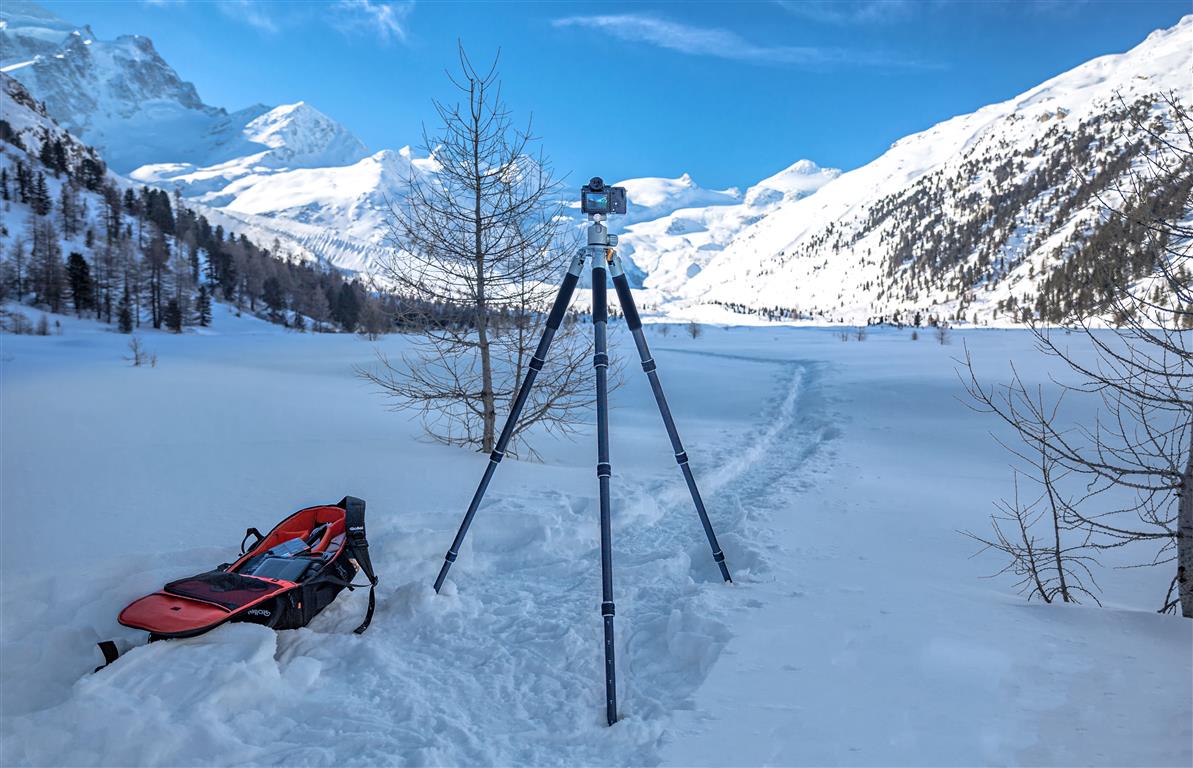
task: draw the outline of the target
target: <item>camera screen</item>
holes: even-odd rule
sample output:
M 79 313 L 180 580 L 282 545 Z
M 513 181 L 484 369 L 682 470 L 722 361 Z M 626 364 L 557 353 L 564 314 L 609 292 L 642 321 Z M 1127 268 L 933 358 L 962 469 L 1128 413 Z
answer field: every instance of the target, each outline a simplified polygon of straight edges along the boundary
M 584 194 L 584 212 L 597 213 L 607 212 L 609 207 L 609 198 L 606 192 L 589 192 Z

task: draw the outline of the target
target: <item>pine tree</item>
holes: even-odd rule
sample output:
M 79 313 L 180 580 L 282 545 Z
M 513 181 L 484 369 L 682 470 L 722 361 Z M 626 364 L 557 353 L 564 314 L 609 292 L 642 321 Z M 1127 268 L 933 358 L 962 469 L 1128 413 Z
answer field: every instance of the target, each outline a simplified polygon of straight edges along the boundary
M 279 280 L 275 277 L 271 276 L 264 281 L 263 288 L 263 299 L 269 310 L 269 315 L 272 322 L 281 322 L 286 305 L 285 296 Z
M 354 332 L 359 321 L 360 305 L 354 287 L 349 283 L 343 283 L 338 294 L 334 312 L 335 318 L 346 332 Z
M 200 326 L 206 327 L 210 325 L 212 320 L 212 306 L 210 294 L 206 285 L 200 285 L 199 291 L 196 301 L 196 315 L 197 321 Z
M 164 313 L 164 321 L 167 328 L 176 333 L 181 333 L 183 322 L 182 312 L 180 308 L 179 303 L 176 299 L 171 298 L 167 304 Z
M 117 310 L 118 326 L 121 333 L 128 334 L 132 333 L 134 326 L 134 322 L 131 305 L 129 288 L 126 281 L 124 288 L 123 294 L 118 304 Z
M 47 136 L 43 141 L 41 147 L 39 154 L 39 158 L 42 164 L 53 171 L 57 174 L 58 170 L 52 145 Z
M 7 168 L 2 168 L 0 171 L 0 195 L 4 201 L 10 201 L 9 181 Z
M 51 209 L 51 202 L 47 187 L 44 173 L 38 172 L 29 195 L 30 203 L 35 213 L 39 216 L 44 216 L 48 215 Z
M 78 206 L 78 201 L 71 184 L 67 182 L 62 184 L 60 192 L 59 209 L 62 231 L 64 239 L 71 239 L 76 235 L 79 227 Z
M 82 313 L 93 306 L 93 286 L 88 263 L 79 252 L 71 252 L 68 258 L 66 268 L 67 285 L 77 316 L 82 318 Z
M 60 245 L 52 226 L 47 222 L 40 222 L 33 227 L 33 242 L 30 261 L 30 274 L 32 286 L 39 303 L 46 305 L 55 313 L 60 311 L 65 288 Z
M 53 166 L 56 172 L 65 172 L 67 169 L 67 159 L 64 145 L 61 139 L 59 138 L 53 142 L 52 151 L 54 162 Z

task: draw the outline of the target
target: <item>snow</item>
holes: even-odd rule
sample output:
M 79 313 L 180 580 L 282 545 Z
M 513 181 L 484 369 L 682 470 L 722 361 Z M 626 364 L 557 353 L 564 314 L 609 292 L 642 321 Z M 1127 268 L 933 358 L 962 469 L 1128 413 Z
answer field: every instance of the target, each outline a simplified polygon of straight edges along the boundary
M 747 228 L 764 217 L 781 203 L 806 197 L 841 174 L 838 169 L 822 169 L 810 160 L 802 160 L 747 189 L 745 195 L 722 196 L 709 202 L 706 196 L 691 194 L 686 184 L 648 184 L 645 192 L 641 190 L 643 179 L 620 182 L 627 187 L 631 216 L 613 218 L 610 225 L 627 233 L 621 244 L 621 254 L 637 272 L 647 275 L 639 284 L 651 291 L 648 296 L 666 301 L 682 290 L 683 286 Z M 639 213 L 636 206 L 641 197 L 651 202 L 646 215 Z M 689 180 L 686 175 L 677 181 Z
M 853 218 L 884 197 L 898 192 L 934 170 L 947 169 L 959 180 L 969 176 L 963 165 L 978 148 L 1024 147 L 1051 128 L 1054 118 L 1071 127 L 1123 99 L 1128 103 L 1142 94 L 1173 91 L 1186 103 L 1193 97 L 1193 14 L 1169 29 L 1158 31 L 1127 53 L 1100 57 L 1049 80 L 1019 96 L 949 120 L 898 141 L 881 157 L 824 185 L 814 195 L 781 204 L 756 223 L 734 234 L 734 240 L 682 285 L 668 285 L 664 297 L 680 306 L 663 310 L 678 315 L 686 308 L 713 300 L 740 302 L 754 307 L 780 306 L 831 310 L 831 318 L 856 323 L 899 308 L 891 298 L 884 307 L 874 294 L 889 284 L 884 244 L 873 234 L 837 254 L 822 243 L 806 256 L 792 255 L 831 227 L 839 231 L 857 226 Z M 1008 297 L 1013 280 L 1005 281 L 1001 291 L 980 296 L 975 306 L 987 319 L 996 301 Z M 1031 286 L 1026 260 L 1012 277 L 1027 281 L 1016 290 L 1020 295 Z M 940 293 L 941 313 L 957 307 Z
M 964 298 L 949 284 L 957 269 L 907 297 L 888 270 L 892 236 L 881 226 L 863 233 L 859 223 L 876 204 L 939 171 L 959 200 L 990 195 L 984 179 L 973 177 L 971 163 L 987 163 L 1007 146 L 1027 146 L 1057 126 L 1067 130 L 1123 99 L 1173 90 L 1187 102 L 1192 96 L 1193 15 L 1169 29 L 1157 31 L 1129 52 L 1096 58 L 1008 100 L 957 117 L 900 140 L 873 162 L 844 174 L 804 159 L 746 189 L 705 190 L 689 175 L 621 180 L 629 192 L 630 212 L 610 223 L 624 237 L 622 249 L 628 272 L 652 307 L 671 319 L 720 316 L 723 303 L 795 309 L 819 322 L 863 323 L 874 317 L 921 311 L 952 317 L 960 310 L 986 324 L 1013 324 L 1018 318 L 996 314 L 998 303 L 1031 293 L 1060 261 L 1045 262 L 1051 249 L 1097 214 L 1086 206 L 1039 243 L 1033 238 L 1043 222 L 1050 222 L 1047 189 L 1027 209 L 1000 253 L 1011 266 Z M 3 10 L 4 68 L 26 83 L 65 127 L 102 150 L 111 167 L 136 181 L 182 192 L 240 230 L 342 270 L 376 274 L 378 261 L 392 255 L 385 246 L 387 202 L 399 196 L 407 173 L 425 171 L 434 161 L 405 149 L 371 152 L 346 128 L 305 102 L 278 106 L 254 105 L 233 113 L 210 105 L 160 57 L 147 38 L 126 35 L 106 42 L 28 3 L 8 3 Z M 865 235 L 838 251 L 829 246 L 828 236 Z M 1028 159 L 1029 171 L 1048 158 Z M 975 266 L 976 252 L 962 266 Z
M 5 765 L 352 764 L 912 765 L 1007 764 L 1187 765 L 1193 757 L 1193 624 L 1152 613 L 1172 574 L 1153 569 L 1102 570 L 1107 608 L 1026 604 L 1006 579 L 983 579 L 1002 563 L 978 556 L 957 529 L 984 527 L 993 500 L 1009 491 L 1008 455 L 987 434 L 998 426 L 959 402 L 954 366 L 964 340 L 987 377 L 1003 377 L 1012 358 L 1027 382 L 1055 386 L 1025 332 L 957 332 L 953 346 L 910 340 L 907 331 L 875 330 L 860 344 L 819 329 L 707 328 L 699 339 L 651 326 L 652 350 L 736 582 L 721 584 L 643 378 L 627 360 L 624 385 L 612 394 L 615 582 L 622 722 L 603 727 L 599 560 L 592 434 L 538 444 L 545 462 L 504 461 L 441 596 L 429 586 L 484 465 L 485 456 L 425 442 L 410 416 L 390 413 L 351 369 L 372 363 L 374 345 L 355 336 L 294 334 L 222 308 L 207 334 L 142 333 L 158 367 L 132 369 L 121 358 L 128 338 L 64 316 L 61 337 L 0 337 L 0 439 L 1 763 Z M 367 499 L 373 557 L 382 580 L 373 627 L 355 636 L 366 596 L 346 593 L 306 629 L 276 633 L 257 626 L 229 625 L 196 639 L 139 645 L 95 675 L 97 639 L 144 640 L 114 622 L 121 606 L 167 581 L 229 559 L 246 526 L 266 527 L 300 506 L 338 499 L 347 492 Z M 633 352 L 629 337 L 615 325 L 611 343 L 618 358 Z M 409 342 L 395 335 L 378 343 L 394 360 Z

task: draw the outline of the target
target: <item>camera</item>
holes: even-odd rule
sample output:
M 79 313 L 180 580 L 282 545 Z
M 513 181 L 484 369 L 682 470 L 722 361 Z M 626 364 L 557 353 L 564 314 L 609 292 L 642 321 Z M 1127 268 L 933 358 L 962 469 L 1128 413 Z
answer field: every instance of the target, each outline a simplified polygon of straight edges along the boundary
M 619 187 L 606 186 L 602 178 L 594 176 L 588 183 L 581 188 L 581 209 L 584 214 L 600 214 L 604 215 L 617 214 L 625 214 L 627 209 L 625 188 Z

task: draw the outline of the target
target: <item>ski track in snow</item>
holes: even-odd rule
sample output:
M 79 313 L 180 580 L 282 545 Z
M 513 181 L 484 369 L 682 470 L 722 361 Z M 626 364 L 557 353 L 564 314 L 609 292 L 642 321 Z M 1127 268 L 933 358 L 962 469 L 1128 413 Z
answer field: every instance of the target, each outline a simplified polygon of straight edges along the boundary
M 375 562 L 420 563 L 403 574 L 381 572 L 377 613 L 366 635 L 351 634 L 363 610 L 364 590 L 342 596 L 306 629 L 277 633 L 252 625 L 226 625 L 202 637 L 137 647 L 108 669 L 78 678 L 77 664 L 54 664 L 98 639 L 77 628 L 19 634 L 24 611 L 61 610 L 66 616 L 108 613 L 112 602 L 103 595 L 128 589 L 127 570 L 72 590 L 48 577 L 35 586 L 47 602 L 5 600 L 7 663 L 30 670 L 4 701 L 7 717 L 3 764 L 184 764 L 202 762 L 292 764 L 654 764 L 660 761 L 672 710 L 694 709 L 693 696 L 744 615 L 751 583 L 768 580 L 776 546 L 768 544 L 767 518 L 774 514 L 798 514 L 790 505 L 803 480 L 799 469 L 834 432 L 802 419 L 800 401 L 817 379 L 817 363 L 688 352 L 772 364 L 776 370 L 773 401 L 761 405 L 754 428 L 727 440 L 686 447 L 736 584 L 723 585 L 677 466 L 657 477 L 618 472 L 616 434 L 613 443 L 613 534 L 620 724 L 606 731 L 603 705 L 597 495 L 572 495 L 549 488 L 520 496 L 489 492 L 441 596 L 429 586 L 447 541 L 437 532 L 400 529 L 402 519 L 376 518 L 369 524 Z M 152 568 L 136 576 L 150 592 L 161 574 L 178 569 L 178 554 L 147 556 Z M 18 697 L 36 685 L 41 705 L 28 712 Z M 187 551 L 185 561 L 217 562 L 225 553 Z

